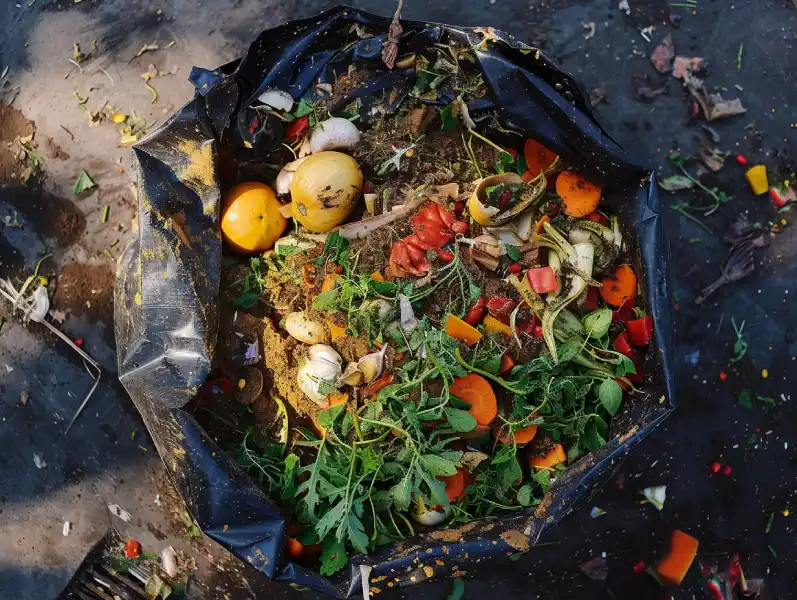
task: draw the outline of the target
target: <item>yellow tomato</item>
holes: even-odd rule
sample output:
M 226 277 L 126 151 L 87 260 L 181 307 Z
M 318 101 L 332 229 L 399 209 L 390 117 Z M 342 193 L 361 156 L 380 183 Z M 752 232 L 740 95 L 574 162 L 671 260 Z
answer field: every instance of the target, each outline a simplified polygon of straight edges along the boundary
M 287 220 L 280 212 L 281 205 L 272 189 L 267 185 L 257 182 L 245 182 L 235 186 L 225 195 L 222 211 L 221 224 L 222 236 L 226 244 L 235 252 L 248 254 L 261 253 L 271 248 L 287 227 Z
M 309 157 L 297 168 L 290 186 L 293 215 L 304 227 L 313 232 L 324 233 L 343 223 L 350 215 L 354 209 L 362 188 L 363 176 L 355 160 L 346 154 L 332 151 L 324 151 Z

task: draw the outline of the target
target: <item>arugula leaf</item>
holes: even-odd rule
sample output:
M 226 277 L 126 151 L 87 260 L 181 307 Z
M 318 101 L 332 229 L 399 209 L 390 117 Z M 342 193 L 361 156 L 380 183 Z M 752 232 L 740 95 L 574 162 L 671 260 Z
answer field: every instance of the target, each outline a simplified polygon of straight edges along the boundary
M 532 478 L 537 484 L 539 484 L 544 494 L 548 492 L 550 486 L 551 471 L 547 469 L 543 469 L 533 473 Z
M 457 473 L 456 464 L 438 455 L 426 454 L 421 455 L 421 461 L 426 468 L 435 476 L 452 476 Z
M 354 512 L 349 512 L 347 517 L 342 521 L 338 531 L 339 538 L 345 534 L 352 547 L 359 553 L 367 553 L 368 549 L 369 540 L 364 530 L 364 527 L 359 517 Z M 358 503 L 360 510 L 362 514 L 362 502 Z
M 533 497 L 532 492 L 532 488 L 529 484 L 525 484 L 518 490 L 517 495 L 517 499 L 520 504 L 527 507 L 532 505 Z
M 590 338 L 597 339 L 606 335 L 612 322 L 612 311 L 607 308 L 600 308 L 586 315 L 583 320 L 583 323 L 587 333 Z
M 309 115 L 313 112 L 313 103 L 303 98 L 300 100 L 296 110 L 293 113 L 296 118 L 298 118 Z
M 492 374 L 497 375 L 501 365 L 501 360 L 502 354 L 496 353 L 492 353 L 490 357 L 485 359 L 481 359 L 475 362 L 475 366 L 482 370 L 486 371 Z
M 430 499 L 433 505 L 445 506 L 449 506 L 450 502 L 445 491 L 445 483 L 437 479 L 419 464 L 416 464 L 416 473 L 420 476 L 422 480 L 428 487 L 431 493 Z
M 348 271 L 349 265 L 348 261 L 349 251 L 349 243 L 347 239 L 340 235 L 339 231 L 333 231 L 328 234 L 323 247 L 321 255 L 313 263 L 317 265 L 323 265 L 327 260 L 331 260 L 337 264 L 343 267 Z
M 446 420 L 453 431 L 463 433 L 472 431 L 476 428 L 477 422 L 475 418 L 468 412 L 464 410 L 453 408 L 446 408 L 445 410 Z
M 340 541 L 334 536 L 327 536 L 322 543 L 321 563 L 320 574 L 330 576 L 345 566 L 348 562 L 348 557 L 346 552 L 344 543 Z
M 561 363 L 566 363 L 570 361 L 578 355 L 581 349 L 583 344 L 582 340 L 577 337 L 571 337 L 563 343 L 557 346 L 557 351 L 560 364 Z
M 514 487 L 516 482 L 520 479 L 522 479 L 522 470 L 515 456 L 514 455 L 511 459 L 498 465 L 497 469 L 499 478 L 499 484 L 502 491 L 508 490 Z
M 314 528 L 320 540 L 321 539 L 325 539 L 332 529 L 337 526 L 345 518 L 347 509 L 347 503 L 344 501 L 340 501 L 324 513 L 320 520 L 315 524 Z
M 585 428 L 584 435 L 582 439 L 585 447 L 588 451 L 592 452 L 597 450 L 606 443 L 606 440 L 599 434 L 596 419 L 590 419 Z
M 637 374 L 636 368 L 632 360 L 627 357 L 623 355 L 620 355 L 620 361 L 615 368 L 615 377 L 623 377 L 628 374 Z
M 391 493 L 393 498 L 393 502 L 397 510 L 401 511 L 405 511 L 409 508 L 411 501 L 411 494 L 414 486 L 412 474 L 413 474 L 413 465 L 410 465 L 410 468 L 406 471 L 402 480 L 391 488 Z
M 619 409 L 622 402 L 623 393 L 621 387 L 613 379 L 607 378 L 601 384 L 598 389 L 598 397 L 604 407 L 611 416 L 614 416 Z

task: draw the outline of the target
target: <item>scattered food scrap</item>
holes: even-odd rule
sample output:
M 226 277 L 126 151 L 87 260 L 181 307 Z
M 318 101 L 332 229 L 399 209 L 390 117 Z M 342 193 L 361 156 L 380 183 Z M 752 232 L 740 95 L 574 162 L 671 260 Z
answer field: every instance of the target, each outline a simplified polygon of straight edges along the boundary
M 127 511 L 123 509 L 120 505 L 116 504 L 108 504 L 108 508 L 110 513 L 119 518 L 125 522 L 129 522 L 132 518 L 132 515 Z
M 695 558 L 699 544 L 698 540 L 683 531 L 675 530 L 672 535 L 670 543 L 670 548 L 666 556 L 658 565 L 656 569 L 657 575 L 665 582 L 676 586 L 680 585 L 687 572 L 691 566 Z
M 73 195 L 79 195 L 87 191 L 96 187 L 96 184 L 85 170 L 82 170 L 80 173 L 73 186 Z
M 667 486 L 656 486 L 643 489 L 643 496 L 659 511 L 663 510 L 664 505 L 666 498 L 666 490 Z
M 673 69 L 673 60 L 675 56 L 675 50 L 672 36 L 668 34 L 663 40 L 661 44 L 656 47 L 650 58 L 651 62 L 658 72 L 663 74 L 670 73 Z
M 43 457 L 41 453 L 33 453 L 33 459 L 35 466 L 39 469 L 43 469 L 47 467 L 47 464 Z

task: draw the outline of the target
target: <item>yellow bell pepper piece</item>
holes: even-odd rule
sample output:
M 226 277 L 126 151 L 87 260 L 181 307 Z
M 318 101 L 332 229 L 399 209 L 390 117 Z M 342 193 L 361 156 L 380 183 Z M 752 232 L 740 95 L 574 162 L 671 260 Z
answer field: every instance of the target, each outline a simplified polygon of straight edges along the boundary
M 745 175 L 752 190 L 755 195 L 761 195 L 767 193 L 769 189 L 768 179 L 765 165 L 756 165 L 747 170 Z
M 507 325 L 495 318 L 488 314 L 484 319 L 483 323 L 485 327 L 485 331 L 488 333 L 504 333 L 505 335 L 512 336 L 512 329 Z

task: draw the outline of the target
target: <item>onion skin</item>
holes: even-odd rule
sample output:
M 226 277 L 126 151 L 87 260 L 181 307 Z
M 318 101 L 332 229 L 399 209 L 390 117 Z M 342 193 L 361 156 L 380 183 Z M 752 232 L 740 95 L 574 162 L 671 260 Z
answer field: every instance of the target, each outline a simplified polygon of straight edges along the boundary
M 355 160 L 346 154 L 329 151 L 310 156 L 298 167 L 290 184 L 290 188 L 294 217 L 306 228 L 312 232 L 319 233 L 327 232 L 344 222 L 352 213 L 362 190 L 363 176 Z

